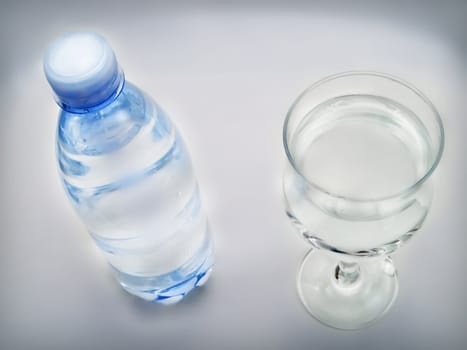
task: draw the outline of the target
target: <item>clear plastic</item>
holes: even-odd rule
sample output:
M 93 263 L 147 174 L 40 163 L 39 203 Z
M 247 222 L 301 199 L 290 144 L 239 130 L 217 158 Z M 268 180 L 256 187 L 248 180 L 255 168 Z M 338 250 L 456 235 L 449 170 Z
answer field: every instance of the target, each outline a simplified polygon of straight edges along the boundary
M 178 132 L 165 113 L 154 101 L 135 86 L 125 81 L 122 72 L 118 69 L 114 78 L 119 80 L 115 90 L 97 104 L 78 107 L 58 103 L 62 106 L 57 131 L 57 155 L 61 178 L 71 202 L 98 246 L 102 250 L 115 273 L 116 278 L 127 291 L 144 299 L 167 304 L 179 301 L 192 289 L 203 284 L 211 272 L 213 260 L 213 246 L 207 218 L 201 205 L 199 188 L 193 172 L 189 154 Z

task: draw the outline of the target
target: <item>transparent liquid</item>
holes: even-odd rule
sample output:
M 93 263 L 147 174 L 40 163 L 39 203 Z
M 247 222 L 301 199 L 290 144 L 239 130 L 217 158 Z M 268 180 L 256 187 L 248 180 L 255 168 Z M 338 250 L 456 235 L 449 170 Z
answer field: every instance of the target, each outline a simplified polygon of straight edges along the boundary
M 406 190 L 421 178 L 433 160 L 428 133 L 416 115 L 398 103 L 381 97 L 365 95 L 341 96 L 321 104 L 305 116 L 295 131 L 289 146 L 296 168 L 302 176 L 289 167 L 285 172 L 284 188 L 288 206 L 288 212 L 305 236 L 311 241 L 321 245 L 329 245 L 339 250 L 350 252 L 368 251 L 383 247 L 390 250 L 407 238 L 420 226 L 426 214 L 431 196 L 431 188 L 427 185 L 404 196 L 395 196 Z M 310 186 L 307 181 L 315 185 Z
M 117 100 L 97 112 L 82 114 L 62 113 L 59 124 L 57 153 L 62 177 L 67 191 L 75 207 L 90 233 L 114 269 L 121 284 L 130 292 L 146 299 L 170 303 L 179 300 L 190 290 L 204 281 L 212 265 L 212 247 L 207 219 L 201 207 L 198 187 L 193 172 L 188 152 L 177 132 L 160 108 L 128 82 Z

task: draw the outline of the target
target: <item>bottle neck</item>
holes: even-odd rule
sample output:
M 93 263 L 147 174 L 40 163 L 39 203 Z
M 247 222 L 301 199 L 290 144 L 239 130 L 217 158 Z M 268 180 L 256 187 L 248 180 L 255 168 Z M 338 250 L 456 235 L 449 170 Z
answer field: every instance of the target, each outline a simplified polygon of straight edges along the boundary
M 105 107 L 117 99 L 123 89 L 125 82 L 124 72 L 120 69 L 116 75 L 114 80 L 105 87 L 101 92 L 96 94 L 93 98 L 89 99 L 89 103 L 85 103 L 81 106 L 73 106 L 69 104 L 64 101 L 58 96 L 56 96 L 56 101 L 59 106 L 65 111 L 70 113 L 79 114 L 83 114 L 96 111 L 101 109 Z

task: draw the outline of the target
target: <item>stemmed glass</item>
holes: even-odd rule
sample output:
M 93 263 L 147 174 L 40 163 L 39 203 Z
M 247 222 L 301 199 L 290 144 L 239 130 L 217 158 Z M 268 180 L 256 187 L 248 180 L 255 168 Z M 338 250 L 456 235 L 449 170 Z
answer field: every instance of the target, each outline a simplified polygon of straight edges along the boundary
M 300 298 L 307 310 L 322 323 L 341 329 L 358 329 L 368 325 L 380 317 L 390 308 L 397 294 L 398 286 L 396 270 L 389 255 L 411 238 L 420 228 L 428 212 L 432 196 L 431 175 L 438 164 L 443 150 L 444 138 L 442 122 L 434 106 L 419 90 L 395 77 L 374 72 L 348 72 L 326 78 L 311 86 L 301 94 L 289 110 L 284 125 L 283 138 L 287 159 L 283 182 L 287 215 L 301 234 L 313 247 L 306 256 L 299 270 L 297 281 Z

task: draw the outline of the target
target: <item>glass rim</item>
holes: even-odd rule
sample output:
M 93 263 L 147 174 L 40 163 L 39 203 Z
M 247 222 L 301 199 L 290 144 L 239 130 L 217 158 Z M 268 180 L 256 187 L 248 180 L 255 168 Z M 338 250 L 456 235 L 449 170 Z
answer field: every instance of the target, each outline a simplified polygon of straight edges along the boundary
M 411 192 L 424 183 L 432 174 L 437 167 L 439 163 L 444 150 L 445 136 L 443 123 L 439 113 L 434 105 L 429 98 L 425 95 L 417 88 L 411 84 L 395 76 L 389 74 L 372 71 L 356 71 L 347 71 L 327 76 L 314 83 L 301 92 L 289 108 L 284 121 L 282 135 L 285 152 L 288 160 L 295 172 L 301 176 L 305 180 L 307 184 L 319 191 L 323 192 L 332 197 L 357 202 L 377 202 L 391 199 L 403 196 Z M 430 109 L 434 116 L 439 129 L 440 137 L 439 145 L 436 156 L 430 167 L 426 170 L 424 174 L 415 181 L 409 186 L 404 188 L 396 193 L 384 196 L 365 199 L 345 196 L 329 191 L 308 179 L 298 168 L 288 146 L 287 136 L 289 123 L 291 116 L 297 105 L 307 93 L 330 81 L 345 77 L 350 77 L 352 76 L 366 76 L 375 77 L 392 81 L 407 88 L 416 94 Z

